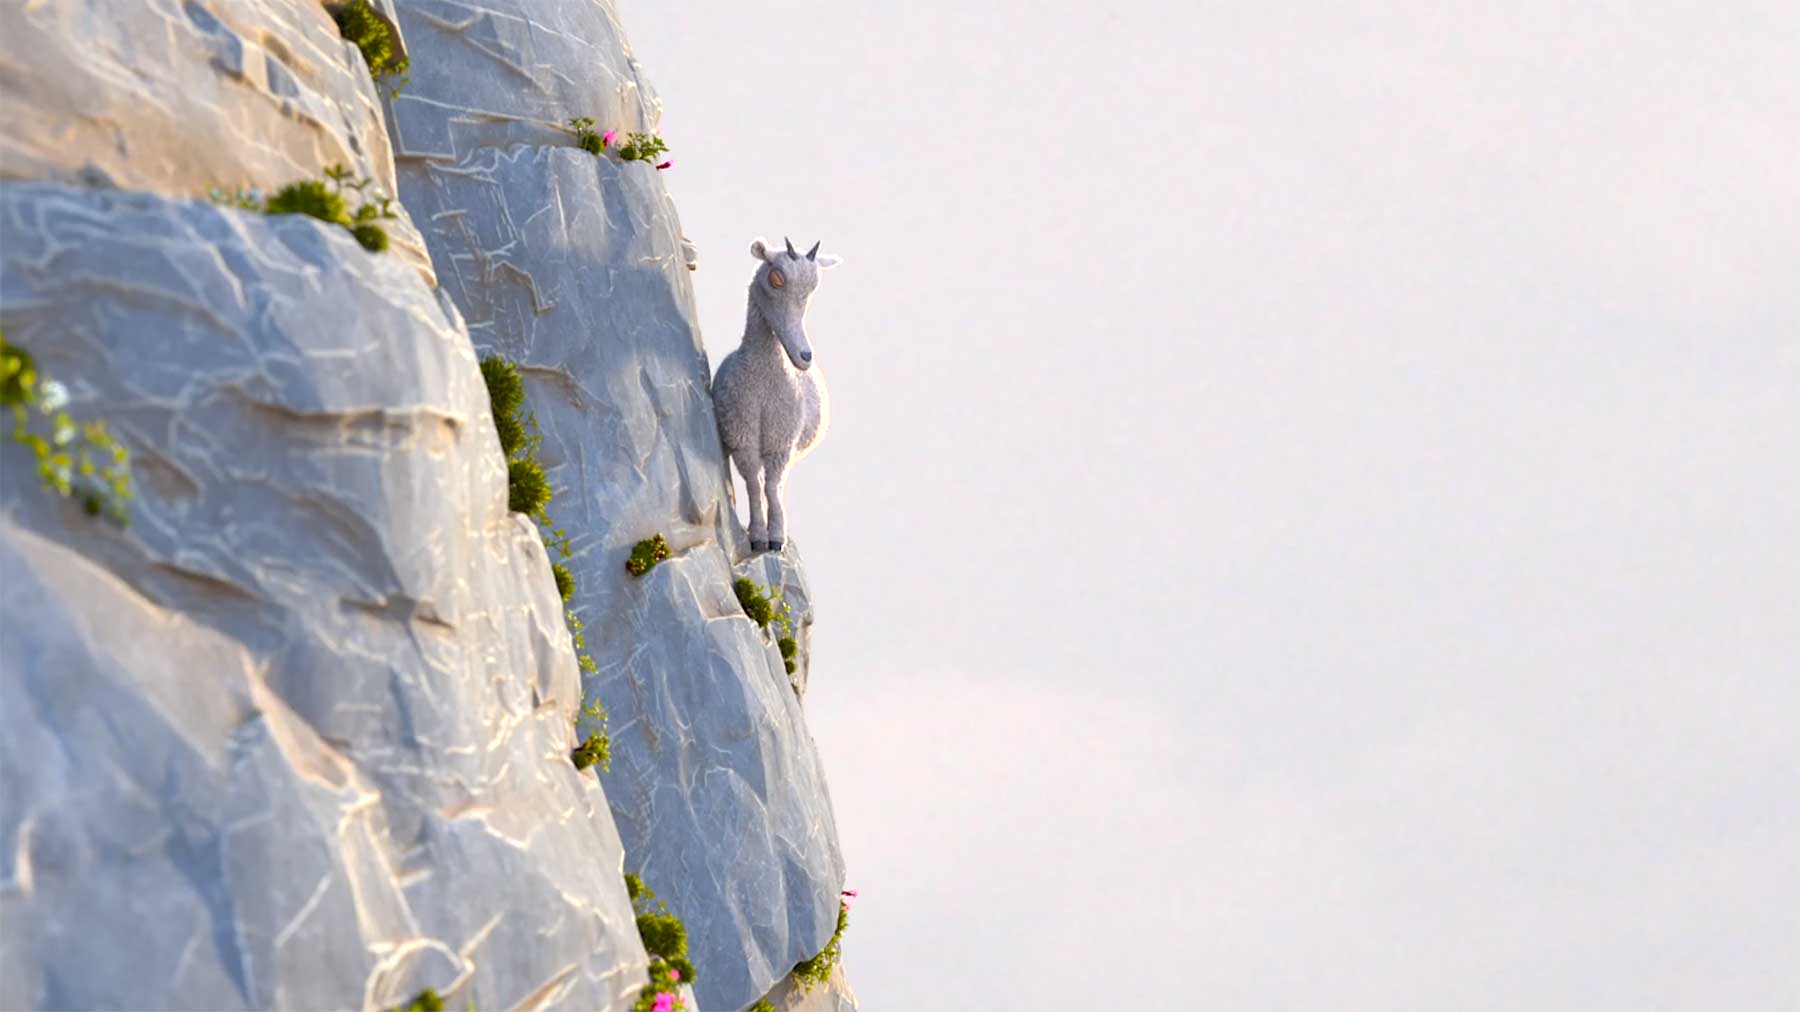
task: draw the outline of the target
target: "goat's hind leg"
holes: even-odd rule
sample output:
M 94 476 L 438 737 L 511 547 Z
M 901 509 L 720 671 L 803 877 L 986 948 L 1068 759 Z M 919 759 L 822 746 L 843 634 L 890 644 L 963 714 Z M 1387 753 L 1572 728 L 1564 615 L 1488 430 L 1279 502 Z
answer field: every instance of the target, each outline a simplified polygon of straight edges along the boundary
M 749 518 L 748 531 L 751 549 L 756 552 L 768 549 L 767 530 L 764 518 L 764 486 L 762 474 L 762 461 L 752 449 L 739 449 L 731 451 L 731 457 L 744 481 L 748 500 Z

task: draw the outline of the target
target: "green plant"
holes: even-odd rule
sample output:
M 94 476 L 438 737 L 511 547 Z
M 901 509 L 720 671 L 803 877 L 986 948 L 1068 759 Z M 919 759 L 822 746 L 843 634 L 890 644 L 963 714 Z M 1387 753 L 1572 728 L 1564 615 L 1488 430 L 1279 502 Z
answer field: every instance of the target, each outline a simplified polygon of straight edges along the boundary
M 597 698 L 583 708 L 581 716 L 577 718 L 576 735 L 582 741 L 572 752 L 572 760 L 578 771 L 597 764 L 603 772 L 610 769 L 610 740 L 607 732 L 608 714 Z M 588 721 L 589 732 L 583 737 L 583 721 Z
M 393 1012 L 444 1012 L 444 1000 L 432 989 L 423 990 L 409 1003 L 403 1007 L 399 1007 Z
M 636 921 L 641 940 L 650 956 L 649 982 L 632 1008 L 634 1012 L 651 1012 L 658 1009 L 680 1008 L 682 1000 L 679 995 L 680 985 L 695 983 L 697 973 L 687 954 L 687 936 L 685 927 L 649 889 L 637 875 L 626 873 L 625 880 L 628 893 L 637 914 Z M 665 994 L 671 998 L 658 999 Z
M 737 578 L 733 584 L 735 594 L 746 615 L 761 628 L 768 630 L 772 622 L 779 627 L 780 633 L 777 642 L 786 672 L 791 675 L 797 671 L 797 643 L 793 636 L 791 610 L 781 597 L 780 591 L 771 587 L 765 590 L 747 578 Z
M 746 1012 L 778 1012 L 775 1008 L 765 996 L 749 1008 Z
M 640 541 L 635 544 L 625 565 L 628 572 L 635 576 L 642 576 L 660 562 L 670 558 L 670 547 L 659 532 L 651 538 Z
M 63 409 L 68 400 L 68 390 L 51 378 L 40 375 L 34 359 L 26 349 L 9 343 L 0 331 L 0 406 L 9 410 L 13 418 L 13 441 L 32 449 L 44 487 L 62 497 L 78 499 L 89 516 L 104 515 L 122 527 L 129 521 L 125 504 L 133 497 L 128 449 L 115 441 L 103 422 L 97 420 L 78 424 Z
M 526 446 L 526 433 L 524 423 L 516 416 L 524 401 L 525 393 L 523 381 L 513 364 L 497 356 L 480 359 L 479 365 L 490 396 L 490 405 L 503 453 L 510 459 Z
M 766 629 L 775 614 L 773 604 L 770 597 L 750 579 L 741 577 L 734 580 L 733 588 L 740 605 L 748 617 L 760 627 Z
M 388 25 L 373 9 L 366 0 L 347 0 L 331 10 L 342 36 L 358 47 L 373 77 L 392 75 L 404 75 L 409 69 L 409 60 L 403 55 L 397 54 L 392 33 Z M 398 84 L 393 92 L 400 90 Z
M 592 129 L 595 122 L 592 118 L 578 117 L 568 120 L 570 127 L 577 135 L 578 145 L 584 150 L 597 156 L 603 153 L 607 146 L 608 138 Z
M 344 228 L 369 252 L 383 252 L 389 247 L 388 233 L 378 222 L 398 218 L 392 209 L 392 198 L 368 189 L 373 182 L 370 178 L 355 179 L 349 170 L 339 164 L 324 169 L 328 181 L 304 180 L 285 185 L 259 207 L 254 204 L 253 191 L 238 191 L 234 196 L 215 189 L 212 198 L 217 202 L 271 214 L 304 214 Z M 350 212 L 346 198 L 348 192 L 357 193 L 358 205 L 354 212 Z
M 629 133 L 626 143 L 617 148 L 620 158 L 627 161 L 636 160 L 654 162 L 658 156 L 668 151 L 668 147 L 660 136 L 647 133 L 634 131 Z
M 509 511 L 535 516 L 541 514 L 554 495 L 540 464 L 532 457 L 520 457 L 508 461 Z
M 572 597 L 575 589 L 574 577 L 569 569 L 560 563 L 552 563 L 552 571 L 559 595 L 565 603 Z
M 841 958 L 841 941 L 848 924 L 848 903 L 841 899 L 835 931 L 826 945 L 817 955 L 794 965 L 792 975 L 804 993 L 827 980 Z

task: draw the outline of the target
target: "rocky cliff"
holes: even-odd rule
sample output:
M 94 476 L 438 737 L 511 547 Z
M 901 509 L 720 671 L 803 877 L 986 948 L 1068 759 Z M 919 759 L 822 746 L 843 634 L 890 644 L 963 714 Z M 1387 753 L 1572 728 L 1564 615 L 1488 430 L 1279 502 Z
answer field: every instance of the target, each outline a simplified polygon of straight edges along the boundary
M 648 957 L 622 877 L 635 872 L 683 922 L 698 978 L 690 1008 L 854 1009 L 841 974 L 802 997 L 785 977 L 831 939 L 844 875 L 824 775 L 801 710 L 812 608 L 797 553 L 750 558 L 729 503 L 690 290 L 692 259 L 654 166 L 581 149 L 567 121 L 588 116 L 603 129 L 653 131 L 659 110 L 608 3 L 597 0 L 383 0 L 375 8 L 412 66 L 397 94 L 313 0 L 55 0 L 0 8 L 0 328 L 58 383 L 68 415 L 103 421 L 132 455 L 128 524 L 110 523 L 44 486 L 29 447 L 7 440 L 0 461 L 0 1007 L 392 1009 L 426 988 L 476 1009 L 627 1009 L 642 1001 Z M 321 177 L 333 164 L 397 199 L 381 253 L 329 222 L 207 198 Z M 508 473 L 478 358 L 511 360 L 523 378 L 552 497 L 545 526 L 508 509 Z M 738 575 L 783 591 L 800 650 L 795 675 L 732 593 Z M 570 756 L 583 701 L 610 711 L 611 764 L 578 771 Z M 633 542 L 662 533 L 672 556 L 639 578 L 623 568 Z M 565 607 L 551 564 L 574 578 Z

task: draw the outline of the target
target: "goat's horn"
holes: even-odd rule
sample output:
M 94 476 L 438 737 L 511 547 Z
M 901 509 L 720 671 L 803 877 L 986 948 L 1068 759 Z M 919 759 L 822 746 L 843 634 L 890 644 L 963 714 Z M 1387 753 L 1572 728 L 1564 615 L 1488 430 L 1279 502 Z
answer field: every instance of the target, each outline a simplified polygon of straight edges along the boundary
M 807 255 L 808 261 L 815 260 L 822 241 L 819 242 L 815 242 L 815 244 L 809 251 Z
M 798 255 L 789 239 L 784 236 L 784 242 L 786 246 L 786 251 L 790 257 L 798 258 Z

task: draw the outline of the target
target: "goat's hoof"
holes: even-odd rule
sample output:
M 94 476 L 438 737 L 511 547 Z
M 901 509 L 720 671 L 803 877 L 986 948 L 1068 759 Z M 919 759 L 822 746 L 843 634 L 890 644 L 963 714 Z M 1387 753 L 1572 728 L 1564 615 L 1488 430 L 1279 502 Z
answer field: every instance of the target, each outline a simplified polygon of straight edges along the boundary
M 769 546 L 767 542 L 752 540 L 750 546 L 753 552 L 760 552 L 768 550 Z
M 771 551 L 780 551 L 785 543 L 779 540 L 773 540 L 767 543 L 767 549 Z

